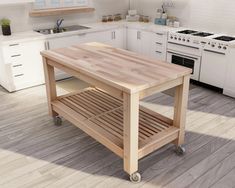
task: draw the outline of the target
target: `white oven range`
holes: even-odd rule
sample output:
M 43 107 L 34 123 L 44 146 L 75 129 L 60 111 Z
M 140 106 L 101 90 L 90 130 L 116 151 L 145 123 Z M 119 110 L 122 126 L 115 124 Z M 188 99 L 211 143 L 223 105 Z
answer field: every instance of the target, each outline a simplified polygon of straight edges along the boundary
M 191 30 L 182 30 L 170 32 L 168 37 L 167 54 L 167 62 L 176 64 L 188 67 L 193 70 L 192 79 L 215 87 L 220 88 L 225 90 L 226 84 L 226 74 L 228 71 L 228 62 L 231 62 L 229 53 L 231 45 L 235 46 L 235 37 L 224 35 L 215 34 L 206 32 L 202 32 Z
M 208 40 L 207 37 L 211 37 L 215 34 L 210 33 L 194 31 L 195 30 L 182 30 L 180 31 L 175 31 L 170 33 L 168 37 L 167 54 L 167 62 L 180 65 L 185 66 L 192 69 L 193 71 L 191 78 L 192 79 L 198 81 L 200 80 L 201 63 L 202 57 L 203 48 L 205 44 L 207 44 Z

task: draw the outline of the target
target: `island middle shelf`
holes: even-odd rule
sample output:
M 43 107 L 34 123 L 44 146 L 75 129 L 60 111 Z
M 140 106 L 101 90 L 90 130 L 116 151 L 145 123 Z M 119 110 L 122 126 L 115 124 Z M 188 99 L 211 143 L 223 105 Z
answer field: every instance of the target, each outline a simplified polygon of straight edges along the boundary
M 123 145 L 124 136 L 123 133 L 123 102 L 120 100 L 113 97 L 107 93 L 97 88 L 89 88 L 82 91 L 72 93 L 59 97 L 54 101 L 52 103 L 53 110 L 66 119 L 108 148 L 119 156 L 124 158 Z M 173 127 L 173 120 L 163 116 L 140 105 L 139 112 L 139 139 L 138 143 L 139 147 L 138 155 L 139 159 L 149 154 L 159 148 L 177 139 L 179 135 L 179 128 Z

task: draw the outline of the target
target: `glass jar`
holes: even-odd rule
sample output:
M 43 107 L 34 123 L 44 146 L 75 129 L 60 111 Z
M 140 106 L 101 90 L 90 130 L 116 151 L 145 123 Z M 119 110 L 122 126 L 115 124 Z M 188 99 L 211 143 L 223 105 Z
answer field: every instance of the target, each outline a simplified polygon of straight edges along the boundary
M 115 14 L 114 17 L 114 21 L 118 21 L 122 20 L 122 18 L 121 14 Z
M 142 15 L 140 15 L 139 20 L 139 22 L 144 22 L 144 16 Z
M 143 21 L 143 22 L 148 23 L 150 20 L 149 16 L 144 16 Z
M 102 22 L 108 22 L 108 17 L 106 16 L 102 16 Z
M 110 15 L 108 17 L 108 22 L 110 22 L 114 21 L 113 17 L 114 16 Z

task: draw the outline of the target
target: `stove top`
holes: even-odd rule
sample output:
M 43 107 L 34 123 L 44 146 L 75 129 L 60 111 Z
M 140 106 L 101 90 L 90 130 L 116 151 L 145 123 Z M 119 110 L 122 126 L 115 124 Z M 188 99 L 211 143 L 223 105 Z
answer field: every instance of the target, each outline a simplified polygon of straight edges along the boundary
M 225 36 L 222 36 L 214 38 L 216 40 L 225 41 L 226 42 L 230 42 L 235 40 L 235 37 Z
M 206 37 L 214 35 L 215 34 L 204 32 L 200 32 L 192 34 L 194 36 Z
M 198 32 L 199 31 L 189 30 L 181 30 L 183 31 L 179 31 L 176 33 L 185 34 L 193 34 Z

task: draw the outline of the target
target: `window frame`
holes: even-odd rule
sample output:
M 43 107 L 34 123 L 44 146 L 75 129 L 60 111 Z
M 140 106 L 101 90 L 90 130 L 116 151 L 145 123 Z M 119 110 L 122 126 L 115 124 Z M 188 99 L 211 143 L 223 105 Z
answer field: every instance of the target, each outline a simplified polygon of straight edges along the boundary
M 44 9 L 59 8 L 76 7 L 81 7 L 88 6 L 88 0 L 40 0 L 35 0 L 34 5 L 34 9 Z M 57 5 L 56 1 L 59 3 Z

